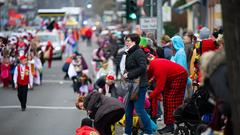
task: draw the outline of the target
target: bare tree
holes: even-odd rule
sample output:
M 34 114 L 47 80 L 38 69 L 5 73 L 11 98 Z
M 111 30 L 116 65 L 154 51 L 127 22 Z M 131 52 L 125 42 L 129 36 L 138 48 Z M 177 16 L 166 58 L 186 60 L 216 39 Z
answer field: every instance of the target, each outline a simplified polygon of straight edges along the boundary
M 232 113 L 233 127 L 234 131 L 234 135 L 240 135 L 240 82 L 239 84 L 240 78 L 240 15 L 239 11 L 240 5 L 240 1 L 238 0 L 221 0 L 223 17 L 223 25 L 224 33 L 225 47 L 227 59 L 227 63 L 229 71 L 229 76 L 231 99 L 232 99 L 231 103 Z

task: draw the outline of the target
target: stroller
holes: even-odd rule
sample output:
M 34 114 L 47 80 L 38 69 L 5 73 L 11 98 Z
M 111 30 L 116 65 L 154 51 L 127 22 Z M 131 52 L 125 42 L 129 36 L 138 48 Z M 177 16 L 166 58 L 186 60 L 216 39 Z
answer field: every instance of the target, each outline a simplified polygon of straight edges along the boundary
M 214 106 L 209 102 L 209 95 L 208 91 L 202 88 L 199 88 L 192 96 L 190 99 L 186 99 L 184 102 L 184 104 L 180 106 L 174 111 L 173 115 L 175 119 L 176 128 L 174 132 L 174 135 L 197 135 L 199 134 L 206 129 L 207 125 L 207 123 L 202 120 L 202 117 L 206 114 L 211 114 Z

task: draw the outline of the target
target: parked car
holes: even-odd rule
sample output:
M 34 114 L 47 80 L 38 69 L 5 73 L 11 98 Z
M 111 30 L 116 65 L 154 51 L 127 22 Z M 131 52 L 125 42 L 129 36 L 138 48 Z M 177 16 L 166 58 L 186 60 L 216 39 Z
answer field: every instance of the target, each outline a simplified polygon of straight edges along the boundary
M 53 58 L 56 59 L 62 59 L 62 43 L 57 33 L 47 32 L 40 32 L 36 34 L 38 35 L 37 36 L 40 42 L 40 45 L 43 51 L 44 51 L 47 45 L 47 42 L 50 40 L 52 43 L 54 49 L 53 52 Z

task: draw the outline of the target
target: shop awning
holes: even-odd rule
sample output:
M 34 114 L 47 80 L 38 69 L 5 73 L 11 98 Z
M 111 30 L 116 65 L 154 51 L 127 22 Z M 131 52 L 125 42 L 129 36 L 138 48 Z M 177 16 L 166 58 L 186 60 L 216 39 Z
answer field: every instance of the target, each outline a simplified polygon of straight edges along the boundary
M 191 7 L 196 4 L 200 3 L 200 0 L 193 0 L 189 2 L 183 5 L 182 5 L 175 9 L 175 11 L 180 13 L 181 12 L 182 12 L 187 9 Z
M 61 9 L 39 9 L 38 11 L 38 15 L 42 17 L 52 17 L 65 16 L 65 11 Z
M 39 16 L 44 17 L 52 17 L 65 16 L 65 13 L 38 13 Z

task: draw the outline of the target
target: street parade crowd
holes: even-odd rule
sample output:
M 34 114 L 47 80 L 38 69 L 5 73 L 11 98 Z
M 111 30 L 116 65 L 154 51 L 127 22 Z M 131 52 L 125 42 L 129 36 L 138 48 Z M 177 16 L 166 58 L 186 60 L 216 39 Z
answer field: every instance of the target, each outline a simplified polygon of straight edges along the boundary
M 113 125 L 123 126 L 125 135 L 136 134 L 154 134 L 158 132 L 160 134 L 170 133 L 179 134 L 202 134 L 206 135 L 219 134 L 232 134 L 231 115 L 228 90 L 227 71 L 225 61 L 223 30 L 222 28 L 217 28 L 212 32 L 206 27 L 200 27 L 197 34 L 187 30 L 182 36 L 176 35 L 172 37 L 164 34 L 161 38 L 161 43 L 157 43 L 154 34 L 150 32 L 146 33 L 140 30 L 137 26 L 134 34 L 121 31 L 107 30 L 103 30 L 98 37 L 98 48 L 93 51 L 92 64 L 94 68 L 95 74 L 94 80 L 86 81 L 88 79 L 84 64 L 83 56 L 80 55 L 81 60 L 75 60 L 69 65 L 80 62 L 82 70 L 76 70 L 78 66 L 75 64 L 74 76 L 72 76 L 73 67 L 68 69 L 68 75 L 73 80 L 74 87 L 74 91 L 80 94 L 76 104 L 77 108 L 86 110 L 93 124 L 89 127 L 88 132 L 94 132 L 101 135 L 114 134 Z M 158 129 L 158 121 L 163 119 L 165 126 Z M 86 126 L 81 126 L 76 132 L 77 135 L 82 133 Z M 90 85 L 92 81 L 93 87 Z
M 143 32 L 138 26 L 134 32 L 129 32 L 121 27 L 113 30 L 104 28 L 96 30 L 95 33 L 97 40 L 97 48 L 92 53 L 91 65 L 88 64 L 82 52 L 77 50 L 84 45 L 79 44 L 78 40 L 86 42 L 87 46 L 94 46 L 91 39 L 94 33 L 91 29 L 85 27 L 77 32 L 70 29 L 64 31 L 64 46 L 61 48 L 64 54 L 64 63 L 61 70 L 65 73 L 64 79 L 73 81 L 72 86 L 73 90 L 78 96 L 76 103 L 76 107 L 81 110 L 86 110 L 89 117 L 82 120 L 81 126 L 76 131 L 76 135 L 93 134 L 107 135 L 114 134 L 116 125 L 124 127 L 124 135 L 139 134 L 149 135 L 158 133 L 161 134 L 169 133 L 180 134 L 199 134 L 206 135 L 219 134 L 232 135 L 231 111 L 229 101 L 227 72 L 224 48 L 223 29 L 218 27 L 212 32 L 206 27 L 200 27 L 197 33 L 190 31 L 184 32 L 182 36 L 176 35 L 172 37 L 164 34 L 161 38 L 161 43 L 157 43 L 155 34 L 150 32 Z M 21 31 L 13 32 L 7 35 L 0 34 L 0 76 L 3 87 L 11 87 L 17 90 L 22 111 L 25 111 L 26 107 L 28 89 L 32 90 L 43 82 L 43 65 L 47 62 L 47 68 L 51 68 L 54 49 L 51 39 L 42 47 L 39 40 L 36 35 L 38 31 L 31 31 L 23 30 Z M 52 32 L 61 33 L 59 26 L 53 24 Z M 164 121 L 165 127 L 158 127 L 158 121 Z M 89 70 L 90 65 L 94 72 L 92 77 Z
M 0 38 L 0 46 L 1 51 L 0 58 L 1 62 L 0 63 L 1 80 L 3 87 L 7 88 L 12 87 L 13 89 L 17 89 L 18 95 L 19 100 L 21 104 L 22 111 L 25 111 L 26 107 L 28 89 L 33 90 L 34 87 L 41 85 L 42 81 L 42 76 L 43 72 L 42 71 L 45 61 L 48 61 L 50 65 L 52 60 L 51 55 L 53 49 L 51 41 L 49 41 L 45 50 L 43 50 L 39 44 L 39 39 L 37 39 L 35 31 L 19 31 L 17 32 L 13 32 L 8 35 L 1 33 Z M 45 52 L 49 52 L 48 60 L 44 54 Z

